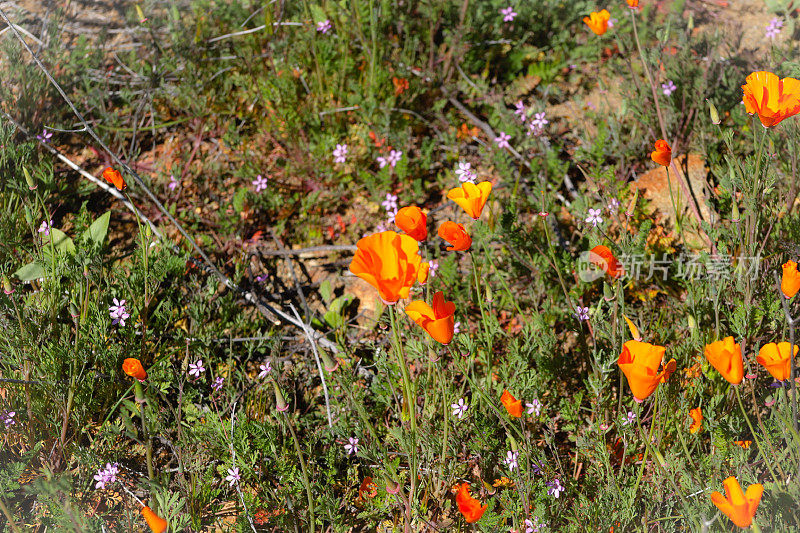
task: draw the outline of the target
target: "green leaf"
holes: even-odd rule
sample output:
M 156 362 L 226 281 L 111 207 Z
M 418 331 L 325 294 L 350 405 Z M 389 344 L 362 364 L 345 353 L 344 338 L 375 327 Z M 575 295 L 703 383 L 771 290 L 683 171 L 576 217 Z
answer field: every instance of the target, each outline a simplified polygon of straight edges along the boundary
M 97 244 L 102 244 L 107 235 L 110 218 L 110 210 L 96 219 L 87 230 L 83 233 L 82 238 L 83 243 L 90 240 Z
M 35 262 L 30 263 L 25 265 L 18 269 L 13 275 L 22 281 L 31 281 L 35 279 L 39 279 L 45 277 L 45 272 L 42 266 Z
M 59 229 L 51 228 L 48 245 L 51 241 L 57 251 L 69 253 L 73 255 L 76 253 L 76 249 L 72 239 Z
M 318 5 L 313 4 L 309 6 L 311 12 L 314 23 L 322 22 L 328 19 L 324 10 Z

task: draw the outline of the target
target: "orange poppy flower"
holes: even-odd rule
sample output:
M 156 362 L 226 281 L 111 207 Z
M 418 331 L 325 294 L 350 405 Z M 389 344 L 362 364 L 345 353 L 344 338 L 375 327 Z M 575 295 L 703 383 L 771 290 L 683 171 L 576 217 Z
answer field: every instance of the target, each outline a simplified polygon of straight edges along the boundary
M 584 17 L 583 21 L 589 28 L 593 32 L 598 35 L 602 35 L 607 31 L 610 14 L 605 8 L 599 12 L 592 12 L 588 17 Z
M 492 189 L 492 184 L 486 180 L 476 185 L 470 182 L 465 182 L 461 187 L 452 189 L 448 192 L 447 197 L 463 208 L 466 213 L 472 218 L 476 220 L 480 217 L 483 208 L 487 200 Z
M 590 250 L 589 259 L 592 263 L 605 272 L 614 279 L 623 276 L 624 270 L 621 264 L 613 254 L 609 248 L 603 245 L 598 245 Z
M 746 84 L 742 86 L 743 92 L 743 100 L 746 112 L 750 114 L 757 113 L 761 122 L 764 127 L 773 127 L 783 120 L 800 112 L 800 80 L 788 77 L 781 79 L 773 73 L 765 71 L 759 71 L 751 74 L 746 78 Z
M 626 0 L 626 1 L 630 8 L 637 8 L 639 4 L 639 0 Z
M 763 486 L 759 484 L 750 485 L 745 493 L 743 493 L 740 485 L 734 476 L 730 476 L 723 483 L 726 494 L 724 498 L 721 493 L 715 491 L 711 495 L 711 499 L 715 506 L 723 513 L 731 519 L 735 525 L 741 528 L 750 527 L 763 493 Z
M 703 415 L 700 407 L 688 411 L 693 421 L 689 429 L 690 433 L 694 434 L 701 430 L 702 428 Z
M 114 185 L 117 189 L 121 191 L 126 189 L 127 187 L 126 183 L 123 178 L 121 173 L 117 170 L 111 167 L 108 167 L 103 170 L 102 176 L 105 180 Z
M 352 273 L 366 281 L 377 289 L 382 300 L 389 305 L 396 303 L 400 298 L 407 298 L 410 289 L 418 279 L 418 272 L 422 262 L 418 252 L 418 242 L 408 235 L 402 235 L 392 231 L 384 231 L 360 239 L 357 243 L 357 250 L 351 262 L 349 269 Z
M 665 140 L 660 139 L 655 142 L 655 150 L 651 154 L 651 159 L 655 162 L 662 166 L 669 167 L 671 162 L 672 154 L 671 148 Z
M 733 441 L 734 444 L 743 448 L 744 449 L 749 449 L 750 445 L 752 444 L 752 440 L 736 440 L 738 441 Z
M 127 375 L 135 378 L 141 381 L 146 380 L 147 374 L 139 360 L 135 358 L 126 358 L 123 363 L 122 369 Z
M 778 381 L 784 381 L 790 378 L 790 373 L 792 357 L 797 355 L 799 349 L 797 345 L 794 346 L 794 353 L 790 355 L 790 344 L 787 342 L 769 343 L 760 348 L 756 361 L 760 364 Z
M 149 527 L 153 533 L 162 533 L 166 530 L 168 525 L 167 521 L 160 517 L 153 511 L 147 506 L 141 508 L 141 513 L 145 519 Z
M 395 90 L 395 96 L 399 96 L 402 93 L 409 88 L 409 83 L 407 79 L 403 78 L 393 77 L 392 80 Z
M 451 221 L 445 221 L 439 228 L 438 235 L 453 246 L 447 248 L 448 251 L 467 251 L 471 246 L 472 240 L 462 224 L 458 224 Z
M 401 209 L 395 214 L 395 223 L 400 229 L 413 238 L 418 241 L 424 241 L 427 237 L 427 217 L 418 206 L 409 206 Z
M 631 340 L 624 343 L 623 348 L 617 362 L 620 369 L 625 375 L 635 400 L 642 401 L 651 395 L 656 389 L 659 383 L 665 382 L 676 369 L 676 359 L 671 359 L 659 373 L 659 368 L 662 364 L 665 352 L 665 347 L 639 341 Z
M 800 288 L 800 273 L 797 268 L 797 262 L 790 260 L 782 265 L 782 271 L 783 269 L 781 284 L 781 290 L 784 296 L 788 299 L 796 295 Z
M 458 492 L 456 496 L 456 503 L 460 512 L 468 523 L 474 523 L 479 521 L 488 507 L 488 504 L 481 506 L 479 501 L 471 496 L 469 488 L 469 483 L 464 483 L 458 486 Z
M 504 390 L 501 396 L 501 402 L 504 406 L 509 414 L 514 417 L 518 418 L 522 416 L 522 401 L 517 399 L 510 393 L 506 390 Z
M 454 333 L 454 313 L 456 308 L 453 302 L 445 301 L 442 290 L 434 294 L 432 307 L 422 300 L 413 301 L 405 307 L 405 311 L 408 316 L 421 327 L 435 340 L 444 345 L 449 344 L 453 337 Z
M 704 353 L 707 359 L 722 376 L 728 381 L 733 384 L 740 384 L 743 378 L 743 359 L 740 345 L 734 341 L 734 337 L 730 336 L 723 340 L 719 340 L 705 346 Z

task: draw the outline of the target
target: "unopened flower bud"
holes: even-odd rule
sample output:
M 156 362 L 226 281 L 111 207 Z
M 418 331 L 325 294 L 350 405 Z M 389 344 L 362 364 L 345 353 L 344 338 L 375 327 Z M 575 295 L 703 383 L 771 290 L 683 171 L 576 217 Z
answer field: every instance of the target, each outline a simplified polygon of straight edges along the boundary
M 77 308 L 73 302 L 69 302 L 69 310 L 70 314 L 73 319 L 77 318 L 79 316 L 79 312 Z
M 731 220 L 737 223 L 740 219 L 740 214 L 739 210 L 738 205 L 735 198 L 732 198 L 732 211 Z
M 711 100 L 707 99 L 709 106 L 709 110 L 711 121 L 714 125 L 719 125 L 721 121 L 717 110 L 715 106 Z
M 401 488 L 400 484 L 391 479 L 387 478 L 386 483 L 386 489 L 387 493 L 392 494 L 397 494 L 399 493 Z
M 612 287 L 609 283 L 604 281 L 603 286 L 604 299 L 608 302 L 612 301 L 615 299 L 615 295 Z
M 324 367 L 327 372 L 333 372 L 339 367 L 339 363 L 338 359 L 332 358 L 330 354 L 329 354 L 324 350 L 320 349 L 320 353 L 322 358 Z
M 276 409 L 280 412 L 284 412 L 288 410 L 288 406 L 282 393 L 276 381 L 272 381 L 276 400 Z
M 2 279 L 3 289 L 5 294 L 8 295 L 12 294 L 14 291 L 9 279 L 5 274 L 2 275 Z
M 22 167 L 23 173 L 27 184 L 29 189 L 31 190 L 35 190 L 38 186 L 35 181 L 30 174 L 26 167 Z
M 32 225 L 33 223 L 33 217 L 30 210 L 28 206 L 26 205 L 24 209 L 24 214 L 27 224 Z
M 625 213 L 627 217 L 632 217 L 634 213 L 638 197 L 638 187 L 635 191 L 634 195 L 629 204 L 627 208 Z
M 508 437 L 511 451 L 514 452 L 518 451 L 519 447 L 517 442 L 515 438 L 513 436 L 509 435 Z

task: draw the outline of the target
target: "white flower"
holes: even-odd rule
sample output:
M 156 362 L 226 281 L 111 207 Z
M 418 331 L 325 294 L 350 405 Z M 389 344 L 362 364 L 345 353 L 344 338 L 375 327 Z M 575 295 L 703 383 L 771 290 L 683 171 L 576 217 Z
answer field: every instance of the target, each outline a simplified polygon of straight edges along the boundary
M 591 224 L 595 227 L 603 222 L 601 215 L 601 209 L 588 209 L 588 216 L 584 221 Z
M 541 411 L 542 405 L 538 399 L 535 399 L 531 402 L 526 402 L 527 413 L 539 416 Z
M 240 480 L 240 475 L 238 467 L 234 467 L 227 470 L 228 474 L 225 479 L 231 487 L 235 484 Z
M 477 179 L 477 175 L 471 168 L 471 164 L 467 162 L 459 162 L 457 167 L 454 172 L 459 179 L 460 183 L 469 182 L 473 182 Z
M 459 400 L 451 405 L 453 411 L 453 415 L 460 419 L 462 419 L 468 409 L 468 405 L 463 398 L 459 398 Z
M 505 458 L 503 462 L 507 465 L 510 472 L 518 468 L 518 456 L 519 452 L 515 451 L 508 451 Z
M 203 363 L 202 359 L 198 359 L 196 363 L 189 364 L 189 369 L 188 373 L 190 376 L 199 377 L 201 373 L 205 372 L 205 368 L 203 367 Z
M 357 454 L 358 450 L 358 446 L 359 439 L 354 437 L 350 437 L 348 444 L 344 445 L 344 448 L 348 455 L 353 455 Z

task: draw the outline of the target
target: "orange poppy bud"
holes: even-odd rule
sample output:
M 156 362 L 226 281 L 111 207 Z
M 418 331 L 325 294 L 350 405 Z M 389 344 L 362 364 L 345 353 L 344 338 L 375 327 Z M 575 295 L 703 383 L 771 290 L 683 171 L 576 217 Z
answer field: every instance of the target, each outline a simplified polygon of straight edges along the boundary
M 660 165 L 667 167 L 669 167 L 671 162 L 672 154 L 671 148 L 665 140 L 660 139 L 655 142 L 655 150 L 651 154 L 651 159 Z
M 781 284 L 781 291 L 787 299 L 794 297 L 800 289 L 800 273 L 797 268 L 797 262 L 790 260 L 782 265 L 782 271 L 783 269 Z
M 626 1 L 630 8 L 637 8 L 639 4 L 639 0 L 626 0 Z
M 743 92 L 743 100 L 746 112 L 750 114 L 757 113 L 761 122 L 764 127 L 773 127 L 783 120 L 800 112 L 800 80 L 788 77 L 781 79 L 773 73 L 765 71 L 759 71 L 751 74 L 746 78 L 746 84 L 742 86 Z
M 160 517 L 153 511 L 147 506 L 141 508 L 141 513 L 145 519 L 149 527 L 153 533 L 162 533 L 166 530 L 168 525 L 167 521 Z
M 599 12 L 592 12 L 588 17 L 584 17 L 583 21 L 589 28 L 593 32 L 598 35 L 602 35 L 607 31 L 610 14 L 605 8 Z
M 728 381 L 733 384 L 740 384 L 743 378 L 743 359 L 740 345 L 734 341 L 734 337 L 730 336 L 723 340 L 719 340 L 705 346 L 704 354 L 708 360 L 721 375 Z
M 427 217 L 418 206 L 409 206 L 401 209 L 395 214 L 395 223 L 400 229 L 413 238 L 418 241 L 424 241 L 427 237 Z
M 479 521 L 488 507 L 488 504 L 481 506 L 479 501 L 471 496 L 468 483 L 464 483 L 459 486 L 457 495 L 456 496 L 456 502 L 459 510 L 469 524 Z
M 141 381 L 146 380 L 147 374 L 139 360 L 135 358 L 128 358 L 123 361 L 122 369 L 127 375 L 135 378 Z
M 126 189 L 127 185 L 119 171 L 111 167 L 108 167 L 103 170 L 102 176 L 105 180 L 114 185 L 117 189 L 121 191 Z
M 486 180 L 476 185 L 470 182 L 465 182 L 461 187 L 452 189 L 448 192 L 447 197 L 463 208 L 466 213 L 472 218 L 476 220 L 480 217 L 483 208 L 487 200 L 492 189 L 492 184 Z
M 778 381 L 784 381 L 790 378 L 791 363 L 793 356 L 796 356 L 799 349 L 797 345 L 794 346 L 794 353 L 790 355 L 790 344 L 787 342 L 769 343 L 760 348 L 756 361 L 760 364 Z
M 676 369 L 676 359 L 671 359 L 659 373 L 665 353 L 665 347 L 639 341 L 631 340 L 624 343 L 623 348 L 617 362 L 620 369 L 626 377 L 635 400 L 642 401 L 651 395 L 656 389 L 659 383 L 665 382 Z
M 447 248 L 448 251 L 467 251 L 471 246 L 472 240 L 462 224 L 458 224 L 451 221 L 445 221 L 439 228 L 438 235 L 453 246 Z
M 690 433 L 694 434 L 701 430 L 702 428 L 703 415 L 700 407 L 688 411 L 693 421 L 689 429 Z
M 622 276 L 624 272 L 624 270 L 621 264 L 613 254 L 611 250 L 607 247 L 599 244 L 590 250 L 589 259 L 592 263 L 605 272 L 612 278 L 618 278 Z
M 711 495 L 711 500 L 718 509 L 732 520 L 735 525 L 741 528 L 750 527 L 763 493 L 763 486 L 759 484 L 750 485 L 745 493 L 743 493 L 741 487 L 735 477 L 731 476 L 726 479 L 723 483 L 726 494 L 724 498 L 721 493 L 715 491 Z
M 442 290 L 434 294 L 432 307 L 422 300 L 413 301 L 405 307 L 405 311 L 408 316 L 428 333 L 433 339 L 442 344 L 446 345 L 450 343 L 454 334 L 454 313 L 456 308 L 453 302 L 445 301 Z
M 410 289 L 417 280 L 420 267 L 422 262 L 418 252 L 418 242 L 408 235 L 402 235 L 392 231 L 384 231 L 360 239 L 357 243 L 357 249 L 349 267 L 350 272 L 363 279 L 377 289 L 382 300 L 389 305 L 396 303 L 400 298 L 407 298 Z
M 522 416 L 522 401 L 517 399 L 510 393 L 506 390 L 504 390 L 501 396 L 501 402 L 504 406 L 509 414 L 514 417 L 518 418 Z

